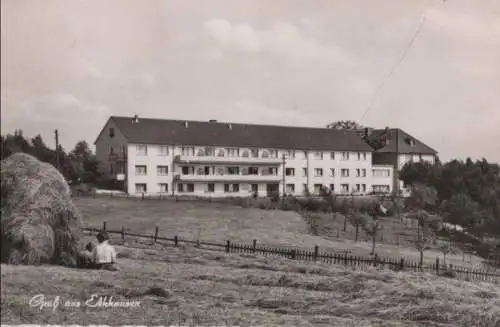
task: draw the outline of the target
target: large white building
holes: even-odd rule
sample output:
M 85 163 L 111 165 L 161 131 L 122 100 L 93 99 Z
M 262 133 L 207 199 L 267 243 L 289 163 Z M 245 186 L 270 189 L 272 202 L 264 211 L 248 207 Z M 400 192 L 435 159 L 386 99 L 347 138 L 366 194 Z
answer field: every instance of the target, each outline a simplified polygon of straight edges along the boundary
M 277 191 L 281 194 L 302 195 L 308 190 L 317 194 L 322 186 L 328 187 L 338 194 L 368 194 L 374 192 L 391 193 L 394 185 L 393 166 L 389 164 L 372 165 L 373 150 L 358 134 L 334 129 L 276 126 L 229 123 L 151 119 L 135 117 L 112 117 L 106 122 L 95 143 L 101 171 L 110 178 L 123 179 L 123 188 L 127 193 L 152 195 L 159 194 L 208 196 L 247 196 L 254 193 L 262 197 Z

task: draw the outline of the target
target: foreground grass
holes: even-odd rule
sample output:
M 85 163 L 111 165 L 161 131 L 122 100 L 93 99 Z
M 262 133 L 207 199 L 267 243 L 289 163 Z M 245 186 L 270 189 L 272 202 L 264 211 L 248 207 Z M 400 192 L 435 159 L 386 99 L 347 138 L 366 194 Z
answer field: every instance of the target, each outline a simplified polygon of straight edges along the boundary
M 119 248 L 121 271 L 117 272 L 78 270 L 49 266 L 32 267 L 2 265 L 2 323 L 101 324 L 166 324 L 187 323 L 195 319 L 201 321 L 201 325 L 228 323 L 241 326 L 366 326 L 481 326 L 496 327 L 500 322 L 500 287 L 491 284 L 467 282 L 443 278 L 428 274 L 397 273 L 383 270 L 354 271 L 341 267 L 318 264 L 303 264 L 278 258 L 228 255 L 187 248 L 141 249 Z M 113 296 L 114 301 L 133 300 L 140 301 L 140 308 L 92 308 L 83 306 L 79 308 L 61 307 L 54 311 L 50 308 L 38 309 L 28 305 L 29 299 L 36 294 L 44 294 L 49 300 L 59 295 L 63 300 L 84 301 L 93 294 Z
M 341 233 L 338 238 L 333 234 L 314 236 L 310 234 L 310 227 L 297 213 L 274 210 L 266 210 L 203 202 L 176 202 L 170 201 L 109 198 L 80 197 L 73 200 L 82 213 L 85 226 L 102 227 L 103 221 L 107 221 L 107 228 L 111 230 L 120 230 L 122 225 L 132 232 L 148 235 L 152 235 L 157 225 L 161 236 L 173 237 L 175 235 L 193 240 L 199 239 L 220 242 L 231 241 L 250 244 L 254 238 L 260 243 L 272 246 L 303 247 L 313 249 L 316 244 L 324 251 L 338 251 L 349 250 L 354 256 L 369 256 L 372 245 L 369 239 L 355 243 L 351 238 Z M 419 252 L 409 243 L 397 245 L 377 240 L 377 252 L 381 257 L 396 259 L 403 257 L 407 260 L 418 262 Z M 481 258 L 473 256 L 470 263 L 463 261 L 463 256 L 459 253 L 447 255 L 447 264 L 484 268 Z M 343 229 L 343 218 L 333 219 L 332 215 L 321 215 L 323 226 L 329 226 L 334 229 Z M 394 223 L 384 221 L 386 241 L 394 236 L 394 231 L 405 230 L 401 227 L 393 228 Z M 438 250 L 430 250 L 425 252 L 424 259 L 426 264 L 434 264 L 436 257 L 443 257 Z M 349 233 L 353 234 L 353 228 L 349 223 L 347 226 Z

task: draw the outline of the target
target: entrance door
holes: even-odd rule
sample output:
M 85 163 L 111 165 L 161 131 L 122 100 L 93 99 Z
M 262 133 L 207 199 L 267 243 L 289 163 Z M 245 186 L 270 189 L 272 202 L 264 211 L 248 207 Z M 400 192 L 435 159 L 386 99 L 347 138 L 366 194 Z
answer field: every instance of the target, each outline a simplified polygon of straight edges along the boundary
M 278 184 L 272 183 L 274 184 L 268 184 L 266 185 L 267 195 L 270 196 L 279 192 L 279 184 Z

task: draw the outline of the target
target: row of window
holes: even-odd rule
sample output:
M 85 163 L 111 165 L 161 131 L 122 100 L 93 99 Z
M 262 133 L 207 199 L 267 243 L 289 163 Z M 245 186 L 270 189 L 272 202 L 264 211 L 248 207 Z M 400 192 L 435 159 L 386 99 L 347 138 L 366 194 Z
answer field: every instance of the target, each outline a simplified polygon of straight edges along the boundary
M 195 175 L 195 171 L 197 175 L 241 175 L 259 175 L 259 170 L 261 175 L 272 175 L 276 176 L 278 173 L 278 168 L 274 167 L 268 167 L 259 169 L 258 167 L 246 167 L 242 168 L 238 167 L 220 167 L 216 168 L 212 166 L 207 166 L 196 168 L 192 166 L 182 166 L 181 171 L 183 175 Z M 390 169 L 372 169 L 372 173 L 374 177 L 390 177 Z M 135 165 L 135 175 L 147 175 L 147 165 Z M 157 165 L 157 176 L 164 176 L 168 175 L 168 166 L 164 165 Z M 367 169 L 355 169 L 355 177 L 367 177 Z M 324 172 L 323 168 L 314 168 L 314 177 L 324 177 Z M 285 176 L 296 176 L 295 168 L 285 168 Z M 340 177 L 350 177 L 350 169 L 340 169 Z M 302 168 L 302 177 L 306 177 L 308 174 L 308 168 Z M 330 177 L 336 177 L 336 169 L 332 168 L 330 170 Z
M 348 184 L 341 184 L 339 191 L 342 193 L 349 193 L 353 192 L 358 193 L 367 193 L 367 188 L 366 184 L 354 184 L 352 187 Z M 194 193 L 194 183 L 177 183 L 177 193 Z M 240 192 L 240 184 L 224 184 L 224 193 L 235 193 Z M 372 185 L 372 191 L 375 192 L 386 193 L 390 191 L 390 185 Z M 143 183 L 135 183 L 135 189 L 136 193 L 147 193 L 147 184 Z M 158 185 L 161 193 L 169 193 L 168 183 L 159 183 Z M 295 184 L 286 184 L 285 193 L 296 193 Z M 215 183 L 208 183 L 205 187 L 205 192 L 211 193 L 215 192 Z M 314 184 L 313 192 L 318 195 L 324 184 Z M 250 184 L 250 191 L 254 193 L 258 192 L 258 184 Z M 335 184 L 330 184 L 329 187 L 332 192 L 336 192 Z M 302 184 L 302 191 L 304 194 L 307 190 L 307 184 Z
M 272 158 L 277 159 L 283 156 L 288 160 L 292 160 L 296 159 L 296 150 L 281 151 L 281 156 L 278 150 L 254 149 L 225 148 L 205 147 L 201 148 L 191 147 L 180 147 L 181 155 L 188 156 L 215 156 L 220 157 L 267 158 Z M 335 160 L 338 153 L 340 155 L 342 160 L 350 160 L 352 153 L 359 160 L 367 160 L 367 152 L 357 152 L 353 153 L 349 152 L 343 152 L 339 153 L 333 152 L 329 152 L 329 156 L 331 160 Z M 148 145 L 142 144 L 144 145 L 136 145 L 136 155 L 141 156 L 148 156 Z M 169 156 L 171 150 L 169 146 L 163 145 L 159 145 L 157 154 L 161 156 Z M 321 151 L 312 151 L 312 158 L 323 161 L 325 152 Z M 297 151 L 301 154 L 302 159 L 307 159 L 309 151 Z

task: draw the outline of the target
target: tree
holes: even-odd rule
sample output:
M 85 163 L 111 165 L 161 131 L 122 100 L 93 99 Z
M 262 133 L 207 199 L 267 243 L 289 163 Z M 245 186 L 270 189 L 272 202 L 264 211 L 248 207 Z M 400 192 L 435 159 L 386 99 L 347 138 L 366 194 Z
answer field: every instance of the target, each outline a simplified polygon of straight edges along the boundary
M 450 243 L 448 242 L 444 242 L 446 243 L 442 243 L 439 247 L 439 251 L 440 250 L 442 254 L 443 252 L 443 262 L 445 266 L 446 264 L 446 256 L 450 253 L 452 252 L 452 248 Z
M 343 120 L 339 121 L 330 123 L 326 126 L 328 128 L 342 130 L 362 130 L 364 127 L 358 123 L 354 121 L 350 120 Z
M 479 210 L 478 204 L 471 199 L 467 194 L 462 193 L 458 193 L 453 195 L 450 199 L 446 200 L 441 204 L 440 209 L 446 221 L 452 224 L 470 228 L 473 228 L 479 225 L 480 221 L 477 221 L 477 214 Z
M 366 214 L 363 217 L 363 228 L 366 234 L 370 236 L 372 240 L 372 249 L 371 254 L 375 255 L 376 239 L 382 226 L 380 224 L 377 216 L 379 212 L 380 203 L 373 203 L 368 209 Z
M 420 266 L 423 266 L 424 251 L 428 249 L 435 243 L 436 237 L 435 232 L 442 228 L 442 219 L 439 215 L 430 214 L 424 210 L 419 210 L 408 213 L 408 218 L 415 219 L 418 221 L 417 238 L 416 236 L 415 246 L 420 254 Z

